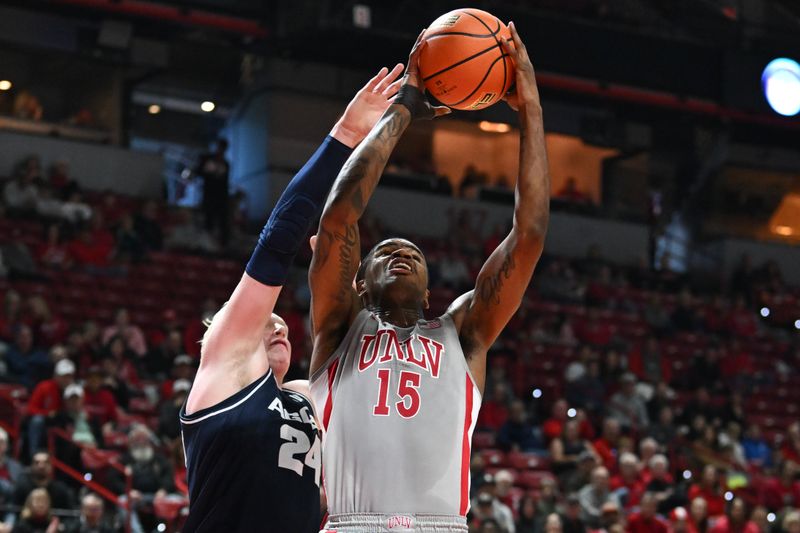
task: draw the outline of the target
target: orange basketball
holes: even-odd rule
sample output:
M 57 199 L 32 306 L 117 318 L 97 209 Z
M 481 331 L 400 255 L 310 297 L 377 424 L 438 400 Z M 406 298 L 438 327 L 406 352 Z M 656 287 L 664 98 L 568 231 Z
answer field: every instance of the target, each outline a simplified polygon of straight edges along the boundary
M 420 54 L 419 67 L 427 91 L 441 103 L 455 109 L 464 110 L 476 110 L 483 109 L 499 101 L 511 87 L 514 77 L 513 62 L 501 45 L 501 39 L 511 40 L 510 30 L 498 18 L 482 10 L 466 8 L 452 11 L 439 17 L 430 25 L 425 35 L 426 45 Z

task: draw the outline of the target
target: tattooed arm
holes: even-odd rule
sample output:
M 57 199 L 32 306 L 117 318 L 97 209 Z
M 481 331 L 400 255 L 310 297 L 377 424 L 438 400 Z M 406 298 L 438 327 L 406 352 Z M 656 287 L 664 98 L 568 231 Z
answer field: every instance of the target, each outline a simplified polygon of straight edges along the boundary
M 366 138 L 349 158 L 336 180 L 322 214 L 309 273 L 309 283 L 311 291 L 311 317 L 314 345 L 310 369 L 312 374 L 322 366 L 341 341 L 360 308 L 361 303 L 352 286 L 360 259 L 360 243 L 358 223 L 372 195 L 392 151 L 412 119 L 429 118 L 449 112 L 448 108 L 434 108 L 427 103 L 419 89 L 422 83 L 418 73 L 417 64 L 419 54 L 424 45 L 422 32 L 412 50 L 403 83 L 394 102 L 387 110 Z
M 512 23 L 510 27 L 514 46 L 502 43 L 516 64 L 516 93 L 507 97 L 508 104 L 519 111 L 520 125 L 520 148 L 519 175 L 516 188 L 513 227 L 509 234 L 490 256 L 479 273 L 474 290 L 457 299 L 451 306 L 450 311 L 457 325 L 465 355 L 474 378 L 482 392 L 485 378 L 486 353 L 518 308 L 543 249 L 549 216 L 550 183 L 544 137 L 541 106 L 533 69 L 525 48 Z

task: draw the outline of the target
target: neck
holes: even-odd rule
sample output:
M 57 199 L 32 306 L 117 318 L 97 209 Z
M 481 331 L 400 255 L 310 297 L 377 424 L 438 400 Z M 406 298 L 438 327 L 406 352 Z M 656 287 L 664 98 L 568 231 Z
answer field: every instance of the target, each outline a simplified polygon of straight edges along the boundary
M 424 316 L 420 307 L 413 308 L 400 306 L 390 308 L 378 305 L 376 306 L 368 305 L 368 310 L 387 322 L 400 327 L 409 327 L 413 325 Z

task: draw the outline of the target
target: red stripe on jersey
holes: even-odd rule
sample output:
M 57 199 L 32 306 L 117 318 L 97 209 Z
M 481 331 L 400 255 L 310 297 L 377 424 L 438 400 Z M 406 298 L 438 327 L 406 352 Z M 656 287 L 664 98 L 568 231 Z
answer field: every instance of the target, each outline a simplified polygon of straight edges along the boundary
M 461 485 L 460 516 L 466 516 L 468 508 L 469 502 L 470 460 L 470 441 L 469 432 L 472 422 L 473 394 L 473 385 L 468 372 L 466 375 L 466 395 L 465 416 L 462 443 Z
M 330 366 L 327 371 L 328 387 L 328 393 L 325 405 L 323 417 L 323 428 L 327 431 L 328 424 L 330 419 L 332 408 L 332 390 L 333 382 L 339 362 L 337 358 Z

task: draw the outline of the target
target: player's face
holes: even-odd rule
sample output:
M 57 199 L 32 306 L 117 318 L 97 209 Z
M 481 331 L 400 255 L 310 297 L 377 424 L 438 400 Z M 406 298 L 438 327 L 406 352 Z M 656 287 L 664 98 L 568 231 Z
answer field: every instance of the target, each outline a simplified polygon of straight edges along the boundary
M 377 301 L 384 300 L 388 297 L 393 300 L 402 301 L 413 299 L 427 308 L 427 293 L 428 277 L 427 264 L 424 256 L 419 248 L 411 242 L 404 239 L 395 238 L 385 240 L 377 245 L 373 250 L 364 277 L 364 287 L 372 300 Z
M 282 379 L 288 370 L 291 359 L 291 345 L 288 339 L 288 327 L 282 318 L 273 313 L 264 333 L 264 343 L 267 355 L 269 366 L 278 378 Z

